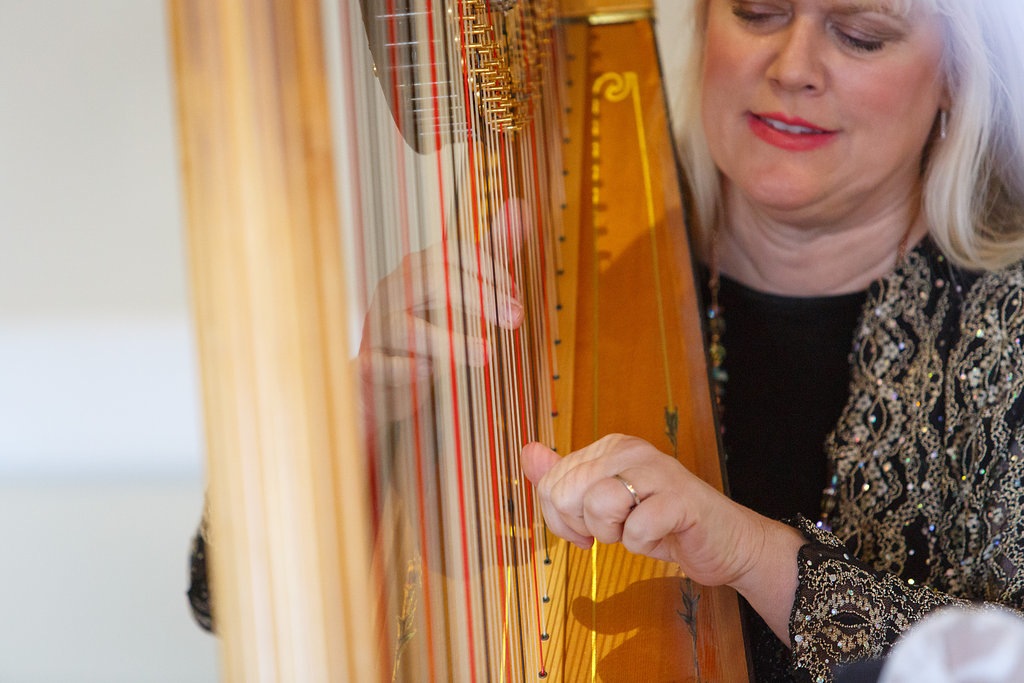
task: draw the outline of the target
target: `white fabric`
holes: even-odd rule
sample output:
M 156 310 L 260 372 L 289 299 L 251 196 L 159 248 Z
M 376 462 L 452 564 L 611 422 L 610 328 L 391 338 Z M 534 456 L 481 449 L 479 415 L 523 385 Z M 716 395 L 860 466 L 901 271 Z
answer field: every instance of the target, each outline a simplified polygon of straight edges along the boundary
M 999 609 L 976 609 L 946 608 L 920 621 L 895 645 L 881 673 L 878 683 L 1012 683 L 1024 681 L 1024 619 L 1013 613 Z

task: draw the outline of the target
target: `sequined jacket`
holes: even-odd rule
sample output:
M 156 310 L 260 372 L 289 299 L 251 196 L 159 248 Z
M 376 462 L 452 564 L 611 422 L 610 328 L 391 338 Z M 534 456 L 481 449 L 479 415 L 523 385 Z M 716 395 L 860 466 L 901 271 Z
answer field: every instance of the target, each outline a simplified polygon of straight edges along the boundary
M 882 655 L 915 620 L 941 605 L 965 601 L 997 603 L 1019 609 L 1024 603 L 1024 454 L 1021 447 L 1024 424 L 1024 348 L 1024 263 L 993 273 L 969 273 L 950 264 L 929 239 L 912 251 L 896 271 L 871 286 L 851 350 L 851 395 L 827 446 L 837 488 L 834 533 L 825 533 L 806 521 L 800 524 L 811 541 L 799 555 L 799 586 L 790 620 L 792 658 L 798 680 L 831 681 L 835 664 Z

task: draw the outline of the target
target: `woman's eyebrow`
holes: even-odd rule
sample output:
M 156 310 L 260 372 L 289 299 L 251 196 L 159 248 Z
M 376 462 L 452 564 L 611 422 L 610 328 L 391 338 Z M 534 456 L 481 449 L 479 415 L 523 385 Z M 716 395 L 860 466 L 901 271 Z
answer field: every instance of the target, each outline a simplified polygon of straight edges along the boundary
M 865 13 L 879 13 L 891 17 L 901 19 L 906 18 L 906 12 L 894 9 L 891 4 L 882 2 L 850 2 L 837 4 L 832 11 L 845 15 L 851 15 Z

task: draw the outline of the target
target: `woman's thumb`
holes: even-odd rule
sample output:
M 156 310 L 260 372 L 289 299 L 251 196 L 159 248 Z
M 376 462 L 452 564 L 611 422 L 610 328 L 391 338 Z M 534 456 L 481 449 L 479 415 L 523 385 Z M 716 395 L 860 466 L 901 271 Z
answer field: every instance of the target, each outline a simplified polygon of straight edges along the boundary
M 525 475 L 535 485 L 561 458 L 556 452 L 540 443 L 533 442 L 524 446 L 522 453 L 522 468 Z

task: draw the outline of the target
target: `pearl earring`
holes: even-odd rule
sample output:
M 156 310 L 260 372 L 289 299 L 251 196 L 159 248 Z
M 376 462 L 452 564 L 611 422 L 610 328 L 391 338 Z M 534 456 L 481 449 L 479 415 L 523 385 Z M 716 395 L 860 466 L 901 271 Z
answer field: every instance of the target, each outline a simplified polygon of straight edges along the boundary
M 945 140 L 947 137 L 947 114 L 946 110 L 940 110 L 939 115 L 939 135 L 940 139 Z

